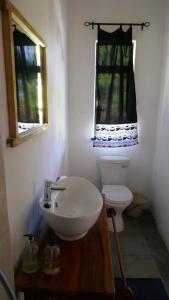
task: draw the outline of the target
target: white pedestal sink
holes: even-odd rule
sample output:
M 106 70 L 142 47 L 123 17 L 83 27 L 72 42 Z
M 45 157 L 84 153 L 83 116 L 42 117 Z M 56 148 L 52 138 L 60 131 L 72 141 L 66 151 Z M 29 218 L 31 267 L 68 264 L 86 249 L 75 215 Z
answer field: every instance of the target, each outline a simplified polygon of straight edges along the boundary
M 48 224 L 55 232 L 60 238 L 64 240 L 71 241 L 79 239 L 85 236 L 90 228 L 94 225 L 98 218 L 100 214 L 103 204 L 102 196 L 97 188 L 91 182 L 84 178 L 78 177 L 67 177 L 57 182 L 57 187 L 65 188 L 65 190 L 52 192 L 51 208 L 45 208 L 43 198 L 40 202 L 40 206 L 43 212 L 45 218 Z

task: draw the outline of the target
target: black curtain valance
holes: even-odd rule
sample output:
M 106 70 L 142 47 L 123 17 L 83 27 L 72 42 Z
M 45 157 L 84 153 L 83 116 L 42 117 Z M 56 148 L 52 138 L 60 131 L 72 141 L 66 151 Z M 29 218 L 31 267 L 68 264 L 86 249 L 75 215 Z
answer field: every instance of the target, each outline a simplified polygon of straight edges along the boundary
M 13 32 L 14 44 L 14 46 L 36 46 L 36 45 L 26 34 L 21 32 L 16 28 L 15 28 Z
M 121 25 L 120 28 L 113 32 L 107 32 L 101 29 L 99 25 L 98 34 L 98 41 L 99 45 L 121 45 L 125 46 L 130 45 L 132 46 L 132 27 L 130 26 L 128 30 L 124 32 Z

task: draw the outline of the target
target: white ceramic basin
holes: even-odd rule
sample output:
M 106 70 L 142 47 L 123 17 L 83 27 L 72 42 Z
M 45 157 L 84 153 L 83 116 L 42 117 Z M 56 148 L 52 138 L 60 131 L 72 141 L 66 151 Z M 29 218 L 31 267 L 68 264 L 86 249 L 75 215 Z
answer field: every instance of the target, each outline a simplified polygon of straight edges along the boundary
M 55 232 L 61 239 L 70 241 L 79 239 L 85 236 L 90 228 L 94 225 L 98 218 L 100 214 L 103 204 L 102 196 L 97 188 L 91 182 L 84 178 L 78 177 L 68 177 L 61 180 L 57 183 L 57 187 L 62 187 L 67 188 L 63 191 L 52 192 L 52 199 L 50 208 L 44 208 L 44 203 L 42 199 L 40 202 L 40 206 L 43 212 L 45 218 L 48 224 Z

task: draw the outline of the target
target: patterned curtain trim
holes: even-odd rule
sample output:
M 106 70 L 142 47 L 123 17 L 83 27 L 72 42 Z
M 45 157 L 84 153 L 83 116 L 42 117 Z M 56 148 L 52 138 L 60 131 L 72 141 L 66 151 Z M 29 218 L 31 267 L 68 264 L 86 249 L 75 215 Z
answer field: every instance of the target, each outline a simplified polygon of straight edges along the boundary
M 131 124 L 117 124 L 119 125 L 96 124 L 96 129 L 95 136 L 93 140 L 93 146 L 96 147 L 108 147 L 112 148 L 117 147 L 123 147 L 132 146 L 138 144 L 138 138 L 137 123 L 133 123 Z
M 41 125 L 40 123 L 28 123 L 18 122 L 18 134 L 20 134 L 33 128 L 37 127 Z

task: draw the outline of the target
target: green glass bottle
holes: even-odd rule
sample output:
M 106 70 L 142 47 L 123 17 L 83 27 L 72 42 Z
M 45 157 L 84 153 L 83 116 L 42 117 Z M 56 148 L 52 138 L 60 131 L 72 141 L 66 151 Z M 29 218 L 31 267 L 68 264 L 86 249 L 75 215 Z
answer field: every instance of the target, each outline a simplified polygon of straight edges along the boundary
M 59 272 L 60 268 L 60 250 L 54 239 L 51 239 L 47 245 L 45 246 L 44 251 L 43 268 L 43 272 L 48 275 L 55 275 Z
M 22 269 L 25 273 L 30 274 L 37 272 L 39 268 L 38 255 L 38 247 L 35 241 L 34 242 L 34 238 L 33 234 L 27 234 L 23 236 L 29 237 L 28 238 L 27 243 L 24 250 L 22 258 Z

